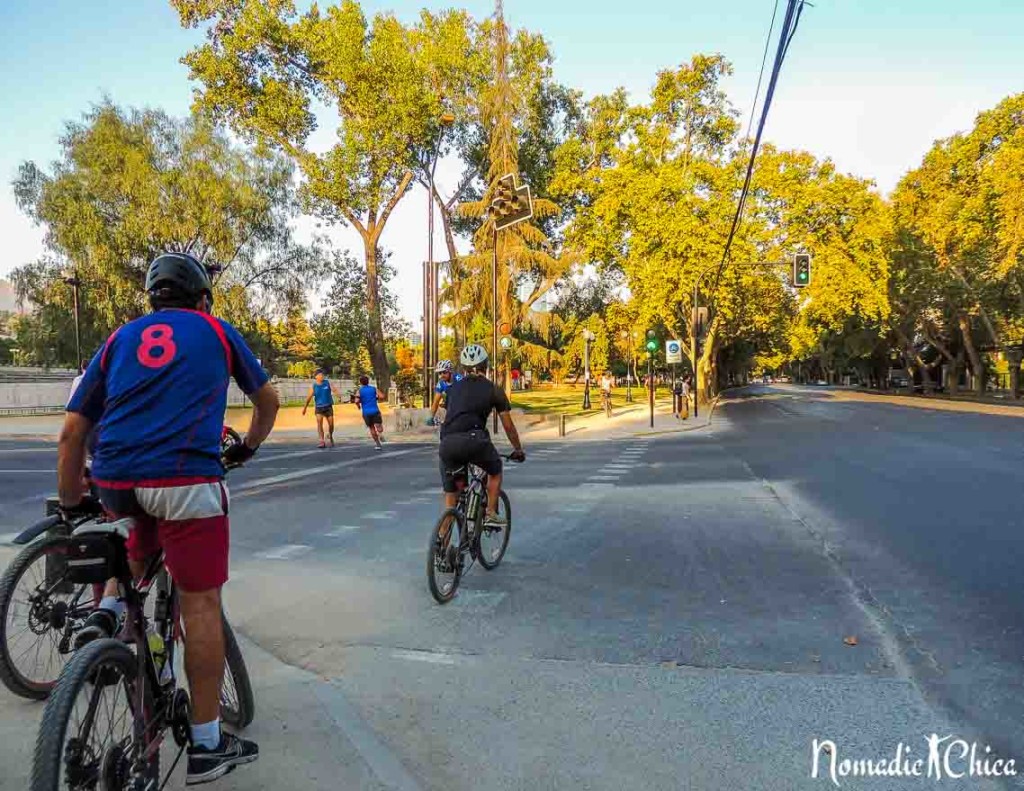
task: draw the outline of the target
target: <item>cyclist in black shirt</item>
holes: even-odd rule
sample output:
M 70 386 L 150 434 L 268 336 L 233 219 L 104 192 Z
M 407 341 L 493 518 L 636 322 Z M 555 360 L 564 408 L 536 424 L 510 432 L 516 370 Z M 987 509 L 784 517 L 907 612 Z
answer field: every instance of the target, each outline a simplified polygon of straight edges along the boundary
M 521 442 L 511 416 L 511 406 L 505 392 L 485 377 L 488 356 L 486 350 L 478 344 L 470 344 L 461 352 L 460 361 L 468 373 L 462 380 L 454 383 L 447 391 L 447 411 L 440 432 L 439 458 L 446 507 L 456 507 L 458 496 L 452 471 L 468 463 L 476 464 L 488 474 L 487 484 L 488 496 L 485 524 L 504 527 L 504 519 L 496 513 L 498 498 L 502 480 L 502 460 L 492 442 L 486 427 L 492 408 L 497 411 L 506 435 L 514 448 L 513 459 L 517 461 L 525 460 Z

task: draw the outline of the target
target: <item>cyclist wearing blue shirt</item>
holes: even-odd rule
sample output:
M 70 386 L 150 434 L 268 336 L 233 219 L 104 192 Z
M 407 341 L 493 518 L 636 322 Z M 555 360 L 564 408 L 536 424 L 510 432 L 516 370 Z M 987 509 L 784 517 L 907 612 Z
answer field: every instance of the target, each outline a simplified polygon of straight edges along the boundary
M 368 429 L 377 450 L 382 450 L 383 430 L 383 420 L 378 401 L 384 396 L 374 386 L 369 384 L 369 378 L 364 375 L 359 378 L 360 386 L 357 395 L 356 402 L 360 407 L 364 422 Z
M 453 382 L 453 364 L 448 360 L 440 360 L 434 370 L 438 373 L 438 381 L 435 387 L 435 395 L 430 410 L 430 415 L 426 422 L 430 426 L 435 425 L 437 413 L 442 406 L 446 406 L 447 398 L 447 393 Z M 457 376 L 456 381 L 461 380 L 461 376 Z
M 316 370 L 315 377 L 301 414 L 306 415 L 310 401 L 314 399 L 319 441 L 318 448 L 325 448 L 324 419 L 326 418 L 328 426 L 328 437 L 331 447 L 335 445 L 333 437 L 334 426 L 333 409 L 333 396 L 336 392 L 332 383 L 326 379 L 323 370 Z
M 279 406 L 277 392 L 236 329 L 210 314 L 213 286 L 204 266 L 189 254 L 169 253 L 158 256 L 147 271 L 146 288 L 153 312 L 116 329 L 93 359 L 69 402 L 58 448 L 58 484 L 61 507 L 74 510 L 82 498 L 81 481 L 88 437 L 95 427 L 92 473 L 108 515 L 135 521 L 127 545 L 133 574 L 142 575 L 150 559 L 162 548 L 166 566 L 178 586 L 185 634 L 185 666 L 192 698 L 192 722 L 186 782 L 190 785 L 209 782 L 258 757 L 258 746 L 219 729 L 220 689 L 225 663 L 220 589 L 228 577 L 228 492 L 222 481 L 221 440 L 229 381 L 232 377 L 255 405 L 246 439 L 225 453 L 227 461 L 241 463 L 250 458 L 272 429 Z M 76 645 L 115 634 L 123 607 L 115 580 L 107 583 L 102 601 L 77 635 Z

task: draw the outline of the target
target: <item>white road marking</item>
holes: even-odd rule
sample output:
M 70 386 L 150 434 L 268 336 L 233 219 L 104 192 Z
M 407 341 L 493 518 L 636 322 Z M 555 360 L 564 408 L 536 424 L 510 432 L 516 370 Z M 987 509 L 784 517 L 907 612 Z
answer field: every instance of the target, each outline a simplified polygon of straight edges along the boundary
M 620 470 L 627 471 L 631 469 L 634 465 L 630 463 L 609 463 L 602 469 L 613 470 Z
M 556 509 L 557 512 L 567 512 L 576 513 L 585 512 L 590 510 L 588 506 L 581 506 L 565 505 Z
M 0 534 L 0 545 L 11 545 L 16 537 L 21 533 L 14 533 Z
M 38 469 L 29 469 L 19 468 L 17 469 L 0 469 L 0 474 L 16 474 L 20 473 L 29 474 L 47 474 L 45 473 L 54 474 L 54 468 Z
M 615 475 L 610 476 L 608 475 L 596 475 L 588 477 L 587 481 L 617 481 L 619 476 Z
M 361 525 L 341 525 L 324 534 L 325 537 L 339 537 L 361 528 Z
M 611 483 L 594 483 L 586 482 L 581 484 L 581 488 L 597 489 L 601 489 L 614 488 L 615 484 Z
M 313 548 L 308 545 L 291 544 L 273 548 L 262 553 L 257 553 L 257 557 L 265 559 L 276 560 L 287 560 L 312 550 Z
M 371 463 L 371 459 L 381 459 L 392 458 L 413 453 L 422 449 L 415 448 L 384 453 L 371 457 L 360 457 L 281 474 L 247 481 L 230 487 L 233 494 L 266 486 L 296 480 L 341 468 L 367 463 Z
M 8 448 L 0 449 L 0 454 L 11 454 L 34 453 L 49 453 L 56 454 L 57 450 L 56 446 L 43 448 L 36 447 L 26 448 Z
M 396 516 L 396 511 L 384 511 L 382 512 L 373 512 L 362 515 L 367 519 L 380 520 L 391 519 Z
M 310 450 L 298 451 L 279 453 L 265 453 L 252 460 L 251 464 L 271 462 L 281 459 L 295 458 L 313 455 L 324 455 L 328 449 L 323 449 L 317 448 Z
M 457 661 L 456 657 L 450 654 L 440 653 L 435 653 L 427 651 L 399 650 L 392 653 L 392 658 L 436 664 L 449 665 L 455 665 Z

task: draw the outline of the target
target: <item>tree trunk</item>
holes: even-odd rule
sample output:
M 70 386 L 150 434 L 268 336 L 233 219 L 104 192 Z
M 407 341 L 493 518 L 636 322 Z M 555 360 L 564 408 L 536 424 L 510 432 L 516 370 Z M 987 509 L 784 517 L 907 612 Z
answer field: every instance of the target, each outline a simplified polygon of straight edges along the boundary
M 368 329 L 367 343 L 377 388 L 385 392 L 390 387 L 390 373 L 387 361 L 382 325 L 376 239 L 371 236 L 364 238 L 367 294 Z
M 986 384 L 986 378 L 983 363 L 971 336 L 971 331 L 969 319 L 966 315 L 962 314 L 958 318 L 958 322 L 964 342 L 964 347 L 970 361 L 972 372 L 975 377 L 975 392 L 979 395 L 984 395 Z

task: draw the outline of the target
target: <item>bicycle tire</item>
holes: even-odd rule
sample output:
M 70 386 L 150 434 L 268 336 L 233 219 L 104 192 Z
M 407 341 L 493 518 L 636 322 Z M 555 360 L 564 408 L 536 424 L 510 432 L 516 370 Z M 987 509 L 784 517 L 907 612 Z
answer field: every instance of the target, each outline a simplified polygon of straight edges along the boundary
M 497 568 L 503 558 L 509 543 L 512 526 L 512 512 L 509 498 L 504 490 L 499 490 L 499 496 L 500 506 L 507 520 L 508 525 L 504 531 L 499 552 L 488 559 L 480 546 L 480 542 L 484 527 L 478 531 L 475 538 L 477 559 L 485 570 L 491 571 Z
M 8 616 L 15 592 L 23 576 L 49 549 L 64 545 L 67 539 L 62 536 L 51 535 L 35 541 L 24 548 L 11 562 L 0 578 L 0 681 L 13 693 L 26 699 L 43 700 L 49 696 L 66 661 L 59 666 L 51 679 L 41 679 L 33 680 L 26 677 L 16 667 L 9 642 L 8 627 Z M 69 650 L 67 657 L 72 656 Z
M 224 630 L 225 662 L 225 675 L 229 676 L 236 692 L 236 706 L 225 702 L 224 689 L 227 678 L 222 683 L 220 714 L 222 721 L 236 729 L 244 729 L 252 723 L 255 713 L 255 700 L 246 664 L 234 633 L 225 615 L 221 613 Z
M 430 533 L 427 551 L 427 576 L 430 593 L 439 604 L 446 604 L 454 598 L 461 580 L 462 564 L 461 552 L 457 554 L 456 560 L 452 573 L 452 580 L 449 588 L 438 584 L 437 575 L 437 549 L 441 529 L 446 523 L 450 523 L 448 538 L 445 546 L 449 546 L 452 539 L 451 530 L 456 529 L 455 538 L 461 547 L 461 540 L 465 530 L 465 521 L 463 515 L 458 509 L 448 508 L 443 513 Z
M 66 664 L 53 693 L 46 704 L 35 746 L 30 786 L 30 791 L 61 791 L 61 770 L 65 757 L 64 751 L 68 725 L 73 714 L 79 695 L 94 675 L 106 666 L 115 668 L 125 680 L 135 681 L 137 674 L 137 663 L 135 655 L 127 645 L 115 639 L 101 639 L 90 643 L 74 653 L 72 659 Z M 159 751 L 157 751 L 147 768 L 147 777 L 159 780 Z

